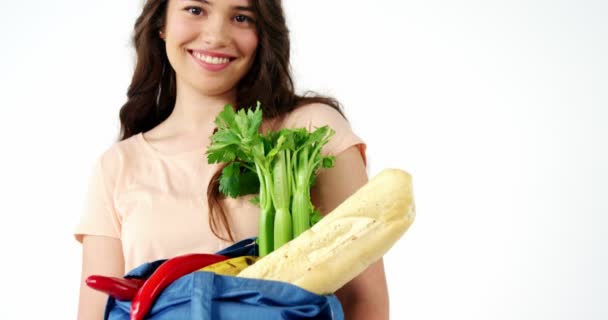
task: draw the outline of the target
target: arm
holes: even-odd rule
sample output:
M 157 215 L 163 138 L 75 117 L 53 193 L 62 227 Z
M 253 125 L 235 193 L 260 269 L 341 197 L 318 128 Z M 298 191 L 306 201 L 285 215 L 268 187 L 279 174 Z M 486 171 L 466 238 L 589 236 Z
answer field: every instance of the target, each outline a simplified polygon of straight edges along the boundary
M 83 320 L 96 320 L 103 319 L 106 302 L 108 298 L 106 294 L 93 290 L 86 285 L 85 281 L 88 276 L 93 274 L 122 277 L 124 274 L 124 261 L 121 242 L 119 239 L 101 236 L 92 236 L 88 235 L 83 237 L 82 271 L 79 302 L 78 313 L 78 319 Z
M 389 319 L 389 302 L 387 286 L 382 259 L 369 267 L 362 273 L 336 292 L 344 310 L 346 320 L 376 319 L 381 320 Z M 354 146 L 336 156 L 335 166 L 330 169 L 321 171 L 317 177 L 316 186 L 312 189 L 311 194 L 314 203 L 324 214 L 331 211 L 368 181 L 364 163 L 359 150 Z

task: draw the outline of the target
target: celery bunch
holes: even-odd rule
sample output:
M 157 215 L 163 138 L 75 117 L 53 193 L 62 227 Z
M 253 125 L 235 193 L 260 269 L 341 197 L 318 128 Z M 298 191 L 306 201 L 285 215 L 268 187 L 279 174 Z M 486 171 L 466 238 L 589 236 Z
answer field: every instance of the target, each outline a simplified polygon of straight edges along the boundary
M 207 151 L 208 163 L 227 163 L 220 176 L 220 191 L 231 198 L 249 194 L 260 193 L 253 201 L 259 204 L 260 210 L 258 239 L 259 255 L 264 256 L 286 243 L 303 232 L 320 219 L 320 214 L 314 207 L 310 198 L 310 189 L 314 182 L 315 175 L 319 169 L 334 167 L 335 157 L 321 155 L 321 149 L 335 132 L 326 125 L 310 132 L 303 128 L 278 130 L 262 134 L 258 131 L 263 120 L 259 102 L 255 109 L 234 111 L 232 105 L 227 105 L 214 121 L 218 130 L 211 136 L 211 143 Z

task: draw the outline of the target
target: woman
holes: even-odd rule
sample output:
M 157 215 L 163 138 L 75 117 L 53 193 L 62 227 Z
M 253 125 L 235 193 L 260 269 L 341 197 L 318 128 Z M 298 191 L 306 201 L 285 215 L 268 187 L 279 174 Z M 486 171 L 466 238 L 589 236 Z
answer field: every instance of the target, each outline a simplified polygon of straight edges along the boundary
M 289 38 L 280 0 L 148 0 L 135 25 L 134 43 L 137 54 L 137 63 L 128 93 L 128 100 L 120 110 L 121 138 L 99 158 L 91 178 L 86 208 L 76 232 L 76 237 L 83 245 L 82 283 L 80 292 L 79 319 L 102 319 L 106 296 L 88 288 L 83 281 L 91 274 L 121 276 L 140 264 L 191 252 L 215 252 L 238 240 L 256 235 L 258 209 L 244 198 L 224 200 L 218 192 L 218 166 L 206 164 L 205 151 L 214 128 L 214 118 L 227 102 L 239 107 L 250 107 L 260 100 L 265 118 L 263 128 L 332 126 L 336 133 L 322 151 L 336 156 L 335 166 L 319 173 L 316 186 L 312 191 L 313 202 L 324 213 L 328 213 L 367 181 L 365 166 L 365 145 L 351 130 L 334 100 L 321 97 L 303 97 L 295 94 L 289 70 Z M 347 319 L 388 319 L 388 297 L 383 264 L 380 260 L 337 292 Z

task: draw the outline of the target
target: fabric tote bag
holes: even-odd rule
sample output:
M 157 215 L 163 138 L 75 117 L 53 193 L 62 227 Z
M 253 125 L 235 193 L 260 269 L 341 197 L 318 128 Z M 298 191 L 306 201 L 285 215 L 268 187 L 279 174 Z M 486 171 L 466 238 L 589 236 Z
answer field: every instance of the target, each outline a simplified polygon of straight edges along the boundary
M 157 320 L 174 319 L 207 320 L 280 320 L 314 319 L 319 320 L 344 320 L 344 314 L 340 303 L 335 295 L 318 295 L 294 285 L 282 282 L 221 275 L 210 272 L 197 271 L 181 277 L 165 288 L 155 301 L 145 319 Z M 129 320 L 131 301 L 120 301 L 109 296 L 104 319 L 109 320 Z M 217 253 L 231 258 L 249 255 L 257 256 L 257 246 L 254 237 L 241 241 Z M 148 278 L 166 259 L 144 264 L 130 271 L 125 277 Z

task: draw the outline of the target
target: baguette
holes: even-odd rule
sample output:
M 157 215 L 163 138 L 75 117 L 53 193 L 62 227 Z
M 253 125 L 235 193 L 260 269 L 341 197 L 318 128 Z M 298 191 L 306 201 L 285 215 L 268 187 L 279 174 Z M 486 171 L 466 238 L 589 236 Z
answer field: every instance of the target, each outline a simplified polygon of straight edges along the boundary
M 239 277 L 273 280 L 287 282 L 321 295 L 333 293 L 381 258 L 407 230 L 414 220 L 415 212 L 412 189 L 411 177 L 407 172 L 397 169 L 385 169 L 373 178 L 310 229 L 239 273 Z

